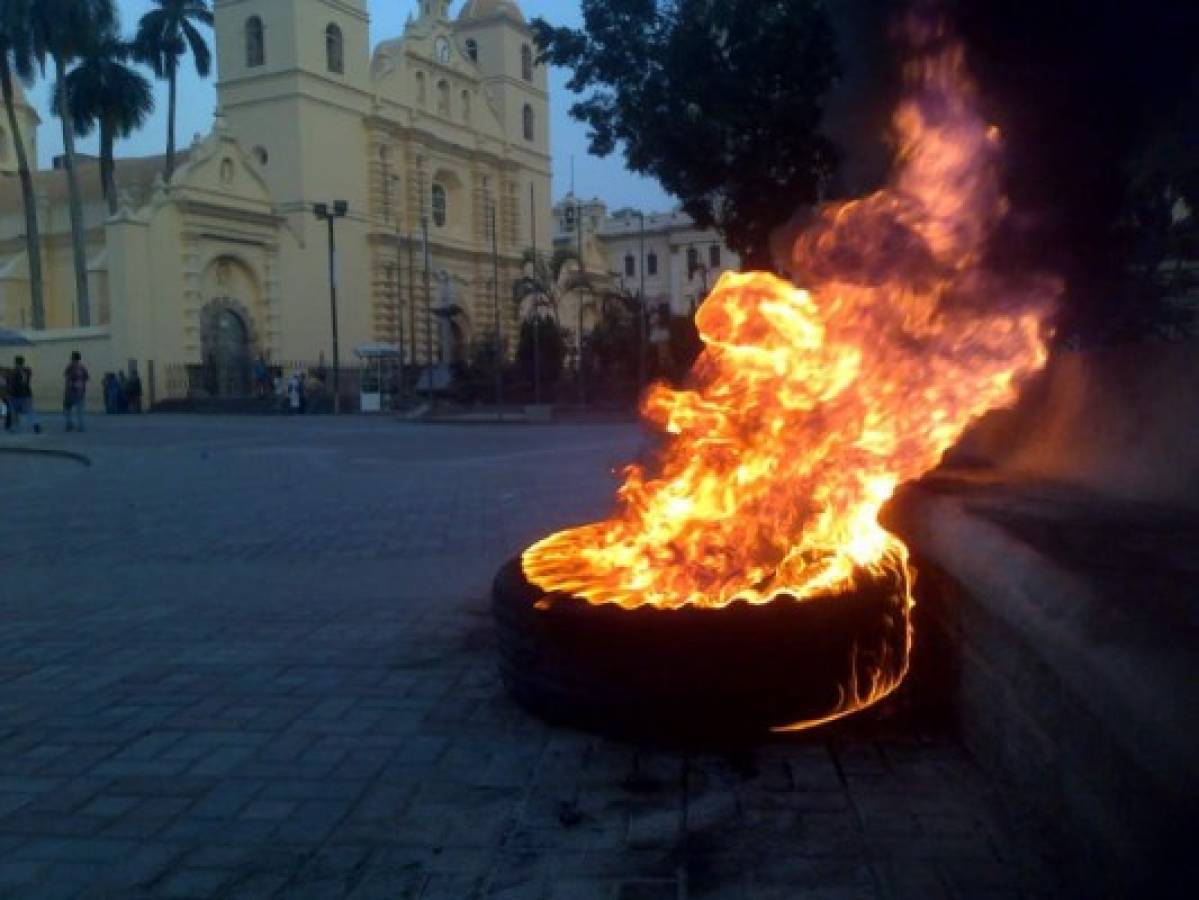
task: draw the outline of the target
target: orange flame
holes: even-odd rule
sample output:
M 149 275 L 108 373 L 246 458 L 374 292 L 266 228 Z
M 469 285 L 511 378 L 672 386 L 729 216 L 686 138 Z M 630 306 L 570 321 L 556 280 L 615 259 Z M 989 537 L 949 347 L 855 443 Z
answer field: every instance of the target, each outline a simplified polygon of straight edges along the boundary
M 971 422 L 986 411 L 1014 401 L 1019 380 L 1042 367 L 1048 357 L 1041 327 L 1058 287 L 1048 279 L 1004 277 L 984 266 L 984 246 L 1007 212 L 997 173 L 999 134 L 979 117 L 959 46 L 929 49 L 906 73 L 912 89 L 893 117 L 900 152 L 889 187 L 863 199 L 826 208 L 794 245 L 793 263 L 807 290 L 764 273 L 725 274 L 697 313 L 697 324 L 705 346 L 685 391 L 654 385 L 644 404 L 643 414 L 671 435 L 656 475 L 630 466 L 613 519 L 555 534 L 526 550 L 521 561 L 528 579 L 545 591 L 579 596 L 594 604 L 721 607 L 737 600 L 764 604 L 783 594 L 802 599 L 850 589 L 855 570 L 890 569 L 910 584 L 905 545 L 878 524 L 879 510 L 900 484 L 931 470 Z M 879 682 L 878 670 L 862 674 L 866 684 L 847 686 L 843 713 L 866 705 L 896 687 L 902 670 Z

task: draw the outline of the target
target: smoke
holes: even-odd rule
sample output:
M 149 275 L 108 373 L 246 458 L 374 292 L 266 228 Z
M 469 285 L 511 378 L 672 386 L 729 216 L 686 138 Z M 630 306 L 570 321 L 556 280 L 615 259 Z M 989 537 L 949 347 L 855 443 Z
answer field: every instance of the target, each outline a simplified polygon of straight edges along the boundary
M 1025 391 L 1019 404 L 1012 410 L 992 414 L 982 421 L 950 456 L 948 463 L 988 463 L 1006 475 L 1071 483 L 1118 498 L 1199 508 L 1199 367 L 1199 342 L 1170 344 L 1148 342 L 1085 352 L 1058 352 L 1042 374 Z

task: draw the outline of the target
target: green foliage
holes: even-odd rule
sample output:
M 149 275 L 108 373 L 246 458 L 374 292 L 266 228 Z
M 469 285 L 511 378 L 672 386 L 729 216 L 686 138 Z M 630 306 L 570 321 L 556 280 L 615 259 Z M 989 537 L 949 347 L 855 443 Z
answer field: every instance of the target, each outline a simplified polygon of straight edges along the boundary
M 80 48 L 79 61 L 67 76 L 66 89 L 76 134 L 86 136 L 97 126 L 114 137 L 125 138 L 144 124 L 154 107 L 152 89 L 146 78 L 127 64 L 131 57 L 131 47 L 114 32 L 95 34 L 90 42 Z M 54 112 L 58 116 L 59 112 L 55 101 Z
M 591 151 L 604 157 L 622 146 L 630 169 L 657 179 L 703 227 L 716 227 L 750 266 L 769 266 L 769 233 L 788 220 L 798 205 L 817 201 L 837 162 L 833 144 L 820 132 L 825 97 L 838 75 L 834 33 L 821 0 L 583 0 L 584 29 L 555 28 L 540 18 L 533 23 L 543 59 L 575 71 L 567 86 L 582 98 L 571 107 L 572 116 L 590 127 Z
M 638 373 L 638 352 L 641 338 L 637 322 L 637 300 L 631 294 L 608 292 L 600 296 L 600 316 L 597 325 L 588 336 L 585 355 L 588 367 L 588 379 L 597 397 L 620 401 L 635 399 Z
M 31 302 L 31 320 L 35 330 L 45 326 L 44 281 L 41 258 L 40 231 L 32 178 L 32 167 L 25 148 L 25 140 L 15 109 L 15 80 L 19 79 L 28 83 L 34 75 L 36 64 L 30 24 L 31 0 L 0 0 L 0 94 L 3 98 L 5 118 L 13 142 L 21 185 Z
M 67 97 L 74 130 L 81 136 L 88 134 L 94 127 L 99 126 L 100 174 L 103 195 L 108 202 L 110 213 L 116 213 L 114 145 L 115 139 L 128 137 L 133 131 L 143 126 L 155 106 L 150 83 L 137 71 L 127 64 L 132 54 L 132 47 L 122 40 L 115 30 L 96 32 L 80 50 L 78 63 L 66 77 L 65 91 L 55 90 L 54 113 L 60 115 L 59 98 Z
M 150 67 L 158 78 L 167 80 L 169 86 L 167 144 L 164 177 L 169 182 L 174 173 L 175 153 L 175 131 L 178 66 L 183 55 L 190 50 L 197 73 L 202 77 L 208 77 L 212 64 L 212 53 L 198 25 L 213 26 L 214 18 L 208 0 L 152 0 L 157 8 L 149 11 L 140 20 L 133 44 L 135 57 Z
M 169 78 L 176 72 L 181 58 L 190 49 L 197 73 L 206 78 L 211 72 L 212 54 L 203 34 L 196 27 L 197 23 L 211 27 L 214 21 L 208 0 L 152 0 L 158 8 L 146 13 L 141 19 L 133 42 L 139 59 L 149 65 L 158 78 Z
M 27 83 L 33 79 L 37 66 L 31 21 L 31 9 L 33 0 L 0 0 L 0 72 L 8 78 L 17 78 Z
M 540 382 L 543 389 L 557 384 L 562 375 L 567 349 L 567 342 L 561 329 L 552 317 L 544 314 L 529 317 L 522 321 L 516 359 L 519 372 L 530 383 Z
M 96 33 L 112 31 L 117 27 L 118 17 L 113 0 L 31 0 L 27 19 L 29 49 L 40 68 L 44 70 L 47 59 L 51 59 L 63 68 L 79 56 L 82 50 Z

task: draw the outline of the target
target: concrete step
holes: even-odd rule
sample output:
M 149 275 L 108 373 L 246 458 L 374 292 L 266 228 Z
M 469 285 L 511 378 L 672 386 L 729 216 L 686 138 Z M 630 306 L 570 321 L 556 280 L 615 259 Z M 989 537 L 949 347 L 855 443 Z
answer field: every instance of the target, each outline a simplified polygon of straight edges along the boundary
M 1028 815 L 1030 833 L 1040 832 L 1046 852 L 1057 856 L 1083 897 L 1184 896 L 1199 886 L 1199 865 L 1190 849 L 1193 815 L 1199 807 L 1199 560 L 1199 515 L 1192 511 L 1112 499 L 1074 487 L 959 474 L 944 476 L 900 493 L 885 519 L 910 545 L 918 571 L 917 597 L 946 639 L 931 642 L 952 649 L 957 680 L 954 704 L 966 746 Z

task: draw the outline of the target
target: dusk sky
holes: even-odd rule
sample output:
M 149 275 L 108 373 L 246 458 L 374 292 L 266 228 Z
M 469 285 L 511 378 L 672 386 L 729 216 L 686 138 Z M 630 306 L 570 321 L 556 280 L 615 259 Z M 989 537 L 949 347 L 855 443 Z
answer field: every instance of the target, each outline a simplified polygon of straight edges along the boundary
M 572 154 L 575 160 L 575 181 L 578 192 L 585 197 L 600 196 L 610 207 L 635 206 L 651 210 L 669 209 L 674 203 L 655 182 L 628 173 L 619 152 L 604 161 L 588 155 L 585 127 L 573 121 L 567 113 L 574 97 L 564 88 L 569 73 L 554 68 L 550 75 L 552 106 L 551 132 L 554 170 L 554 197 L 559 198 L 570 189 Z M 180 85 L 180 105 L 177 137 L 180 147 L 187 147 L 196 133 L 208 133 L 215 105 L 215 79 L 201 80 L 196 75 L 189 60 L 185 62 Z M 130 140 L 118 143 L 118 155 L 134 156 L 161 153 L 165 146 L 166 114 L 166 84 L 156 83 L 157 110 L 148 126 Z M 401 33 L 407 14 L 416 10 L 417 0 L 369 0 L 372 46 Z M 41 165 L 47 165 L 52 155 L 62 152 L 61 125 L 49 115 L 48 85 L 40 82 L 29 94 L 45 120 L 39 134 Z M 528 17 L 542 16 L 556 24 L 581 25 L 581 15 L 578 0 L 519 0 L 522 8 Z M 140 16 L 151 6 L 150 0 L 117 0 L 125 33 L 131 34 Z M 95 135 L 78 143 L 82 152 L 97 152 Z M 452 12 L 455 16 L 462 2 L 455 2 Z

